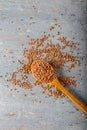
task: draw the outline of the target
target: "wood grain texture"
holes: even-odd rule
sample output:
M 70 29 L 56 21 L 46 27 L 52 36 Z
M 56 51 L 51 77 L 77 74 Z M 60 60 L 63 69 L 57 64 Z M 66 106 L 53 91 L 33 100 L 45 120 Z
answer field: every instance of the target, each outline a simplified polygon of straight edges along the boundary
M 40 33 L 44 31 L 48 32 L 48 26 L 55 23 L 55 18 L 60 25 L 61 25 L 61 29 L 55 31 L 60 31 L 61 36 L 64 36 L 71 40 L 73 36 L 77 42 L 80 42 L 80 47 L 81 51 L 79 59 L 84 58 L 84 56 L 87 52 L 87 32 L 86 21 L 87 13 L 86 0 L 83 1 L 67 0 L 68 1 L 62 0 L 10 0 L 0 0 L 0 75 L 3 75 L 3 78 L 0 78 L 0 130 L 56 130 L 87 130 L 86 122 L 87 124 L 87 116 L 82 113 L 82 112 L 77 110 L 75 106 L 66 98 L 60 99 L 56 99 L 52 97 L 48 98 L 44 98 L 46 97 L 40 93 L 40 89 L 36 87 L 34 90 L 36 94 L 33 96 L 31 96 L 29 91 L 18 88 L 19 93 L 12 92 L 6 87 L 6 80 L 4 76 L 7 71 L 9 73 L 14 71 L 19 65 L 16 61 L 13 65 L 12 60 L 17 61 L 18 59 L 23 60 L 22 52 L 22 48 L 23 50 L 22 44 L 24 44 L 24 47 L 27 47 L 27 43 L 29 39 L 27 35 L 38 37 Z M 80 85 L 78 84 L 76 88 L 74 88 L 74 94 L 86 103 L 87 103 L 87 82 L 86 84 L 87 78 L 87 66 L 84 67 L 82 63 L 81 67 L 80 67 L 83 79 Z M 79 67 L 77 67 L 70 73 L 76 76 L 76 80 L 79 82 L 81 80 L 78 74 Z M 72 12 L 76 16 L 69 17 Z M 10 89 L 15 87 L 9 83 Z M 27 97 L 22 96 L 26 93 Z M 36 22 L 35 24 L 31 24 L 32 22 Z M 40 99 L 43 102 L 39 103 Z M 10 53 L 12 50 L 13 54 Z M 87 62 L 86 60 L 82 62 Z M 71 50 L 66 50 L 69 51 Z

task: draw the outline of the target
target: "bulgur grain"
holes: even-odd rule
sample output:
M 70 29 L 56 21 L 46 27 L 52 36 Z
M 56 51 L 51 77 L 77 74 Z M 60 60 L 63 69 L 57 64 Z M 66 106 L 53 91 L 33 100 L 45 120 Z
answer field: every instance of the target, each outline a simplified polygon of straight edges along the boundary
M 39 79 L 37 80 L 44 83 L 48 83 L 52 81 L 56 76 L 54 69 L 51 67 L 51 65 L 42 60 L 37 60 L 33 62 L 31 66 L 31 70 L 34 75 L 36 79 Z
M 56 88 L 48 85 L 44 85 L 40 82 L 36 81 L 35 83 L 31 84 L 28 79 L 28 77 L 31 73 L 31 65 L 33 61 L 40 59 L 47 62 L 52 65 L 57 72 L 59 72 L 60 72 L 60 75 L 58 73 L 58 77 L 60 81 L 64 86 L 68 86 L 72 85 L 75 86 L 76 82 L 73 78 L 74 77 L 68 76 L 60 76 L 62 73 L 62 72 L 64 68 L 65 70 L 64 65 L 69 62 L 72 64 L 69 66 L 68 67 L 69 71 L 71 71 L 71 69 L 75 67 L 75 64 L 80 65 L 80 61 L 76 59 L 78 59 L 78 54 L 76 58 L 76 56 L 71 56 L 73 55 L 69 53 L 65 51 L 66 52 L 61 51 L 63 50 L 67 47 L 71 49 L 71 51 L 72 53 L 74 48 L 75 49 L 77 45 L 79 45 L 80 44 L 73 41 L 69 40 L 68 39 L 64 37 L 60 37 L 60 33 L 58 30 L 53 36 L 53 38 L 54 40 L 56 35 L 58 37 L 58 41 L 57 43 L 53 44 L 53 42 L 51 40 L 52 36 L 43 32 L 39 37 L 40 38 L 35 38 L 28 36 L 29 37 L 29 41 L 28 44 L 30 45 L 29 48 L 24 48 L 23 51 L 22 50 L 24 58 L 28 59 L 26 64 L 20 61 L 18 62 L 21 64 L 21 68 L 17 69 L 16 71 L 11 74 L 11 79 L 6 81 L 10 81 L 15 85 L 28 89 L 32 90 L 32 87 L 37 85 L 41 87 L 42 89 L 42 93 L 46 94 L 50 96 L 54 96 L 58 98 L 65 96 L 58 90 L 56 90 Z M 60 27 L 59 23 L 49 27 L 49 31 L 51 31 L 56 27 Z M 42 76 L 41 82 L 43 79 L 46 83 L 46 80 L 49 81 L 50 81 L 50 77 L 48 80 Z M 40 74 L 39 71 L 35 71 L 39 73 L 36 74 Z M 60 44 L 58 43 L 60 41 L 61 43 L 61 47 Z M 17 75 L 21 75 L 18 79 L 18 76 Z M 33 93 L 33 91 L 31 95 L 35 95 Z M 48 71 L 46 70 L 46 72 L 50 72 Z M 52 77 L 51 77 L 52 79 L 54 78 Z M 15 91 L 18 92 L 20 91 Z M 31 16 L 30 18 L 32 18 Z M 24 45 L 22 46 L 24 47 Z M 12 51 L 11 53 L 13 53 Z M 67 68 L 66 69 L 67 71 Z

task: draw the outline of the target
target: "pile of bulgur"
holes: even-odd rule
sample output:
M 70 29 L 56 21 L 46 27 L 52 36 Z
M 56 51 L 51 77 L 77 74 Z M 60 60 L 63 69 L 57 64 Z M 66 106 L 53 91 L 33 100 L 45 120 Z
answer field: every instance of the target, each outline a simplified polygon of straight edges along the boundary
M 58 31 L 52 38 L 56 38 L 55 37 L 56 34 L 57 39 L 58 42 L 57 43 L 53 43 L 51 39 L 51 36 L 50 34 L 42 33 L 39 38 L 33 38 L 29 37 L 29 43 L 28 41 L 29 46 L 30 47 L 23 50 L 23 55 L 26 60 L 27 60 L 27 64 L 23 63 L 24 62 L 19 61 L 21 64 L 21 68 L 17 69 L 14 73 L 13 71 L 11 75 L 9 82 L 10 81 L 14 84 L 18 86 L 22 87 L 26 89 L 30 89 L 34 86 L 38 85 L 41 89 L 42 87 L 42 93 L 46 93 L 49 96 L 54 96 L 58 98 L 64 96 L 63 93 L 56 89 L 51 86 L 45 84 L 45 85 L 40 82 L 36 81 L 33 83 L 31 83 L 28 79 L 28 78 L 31 74 L 31 66 L 32 62 L 39 59 L 43 60 L 47 62 L 51 65 L 52 65 L 54 69 L 57 73 L 58 78 L 61 83 L 66 87 L 70 86 L 71 85 L 75 86 L 76 84 L 76 80 L 75 82 L 74 77 L 70 76 L 64 76 L 63 74 L 63 70 L 65 70 L 69 72 L 74 68 L 76 64 L 79 65 L 80 65 L 80 61 L 79 61 L 77 56 L 72 56 L 72 54 L 64 51 L 65 48 L 68 47 L 72 49 L 75 49 L 77 44 L 78 45 L 80 44 L 73 41 L 66 40 L 68 39 L 64 37 L 61 37 L 59 32 Z M 52 32 L 56 25 L 51 27 L 48 29 Z M 68 67 L 67 65 L 67 68 L 65 68 L 65 64 L 68 63 L 70 63 Z M 18 80 L 17 76 L 18 74 L 20 75 Z M 61 42 L 61 46 L 60 44 Z
M 56 77 L 56 74 L 54 70 L 51 65 L 46 62 L 42 60 L 36 60 L 32 63 L 31 67 L 31 71 L 35 78 L 39 81 L 43 83 L 49 83 L 53 81 L 53 79 L 57 78 Z

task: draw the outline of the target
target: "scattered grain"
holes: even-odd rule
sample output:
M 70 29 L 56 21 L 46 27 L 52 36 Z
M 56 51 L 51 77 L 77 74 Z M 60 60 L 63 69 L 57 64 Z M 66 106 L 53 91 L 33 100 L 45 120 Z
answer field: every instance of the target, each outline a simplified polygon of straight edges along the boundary
M 75 14 L 71 13 L 70 16 L 75 16 Z
M 50 26 L 49 29 L 50 31 L 54 29 L 55 27 L 54 26 Z
M 23 88 L 32 90 L 32 87 L 37 85 L 41 87 L 39 88 L 42 88 L 42 93 L 47 95 L 50 96 L 55 96 L 57 98 L 63 97 L 64 96 L 63 93 L 58 90 L 55 89 L 57 88 L 48 85 L 44 85 L 40 82 L 37 81 L 33 83 L 33 85 L 30 83 L 28 77 L 30 76 L 31 72 L 31 65 L 33 61 L 40 59 L 47 62 L 52 65 L 57 72 L 61 72 L 60 73 L 60 74 L 58 73 L 58 77 L 60 81 L 64 86 L 68 86 L 72 85 L 75 86 L 76 84 L 76 80 L 75 82 L 74 77 L 68 76 L 59 76 L 61 75 L 64 68 L 64 65 L 69 62 L 72 63 L 68 66 L 68 70 L 71 71 L 71 69 L 75 67 L 75 64 L 80 65 L 80 61 L 78 59 L 78 55 L 76 56 L 72 56 L 72 54 L 65 51 L 64 52 L 61 50 L 65 50 L 66 46 L 67 47 L 73 52 L 74 49 L 76 49 L 76 46 L 80 44 L 70 40 L 68 40 L 64 37 L 60 37 L 60 32 L 56 32 L 53 36 L 53 39 L 55 39 L 55 35 L 58 35 L 58 41 L 62 42 L 61 43 L 61 47 L 60 44 L 58 42 L 54 44 L 53 44 L 51 40 L 50 40 L 52 37 L 50 34 L 46 34 L 44 31 L 39 37 L 40 38 L 34 38 L 29 36 L 28 35 L 29 39 L 28 45 L 29 43 L 29 48 L 24 48 L 23 53 L 24 58 L 28 61 L 27 62 L 26 65 L 24 62 L 18 61 L 21 65 L 21 68 L 17 69 L 16 71 L 11 74 L 11 79 L 6 81 L 10 81 L 15 85 Z M 50 32 L 51 31 L 56 27 L 60 27 L 59 23 L 49 27 Z M 47 77 L 42 76 L 42 77 L 41 82 L 42 80 L 46 81 L 47 80 L 46 77 L 50 82 L 50 78 Z M 36 67 L 36 70 L 33 70 L 38 74 L 40 74 L 39 69 L 38 72 Z M 49 72 L 45 67 L 46 74 L 48 72 Z M 31 95 L 32 95 L 36 94 L 32 92 Z M 17 92 L 20 92 L 16 90 L 14 90 Z M 18 75 L 20 75 L 19 77 L 18 79 Z M 32 19 L 32 17 L 29 18 Z M 42 75 L 42 71 L 41 74 Z M 51 78 L 53 78 L 52 76 Z M 67 68 L 66 69 L 67 71 Z

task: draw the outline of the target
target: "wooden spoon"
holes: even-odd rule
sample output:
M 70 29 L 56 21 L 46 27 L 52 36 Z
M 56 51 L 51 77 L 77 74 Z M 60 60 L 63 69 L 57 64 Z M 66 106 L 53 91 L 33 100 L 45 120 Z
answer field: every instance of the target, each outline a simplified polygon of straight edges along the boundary
M 87 106 L 86 106 L 73 95 L 61 85 L 53 68 L 50 64 L 42 60 L 35 60 L 32 64 L 31 66 L 31 70 L 34 77 L 39 81 L 43 83 L 46 83 L 54 86 L 64 93 L 68 98 L 80 108 L 83 112 L 87 114 Z

